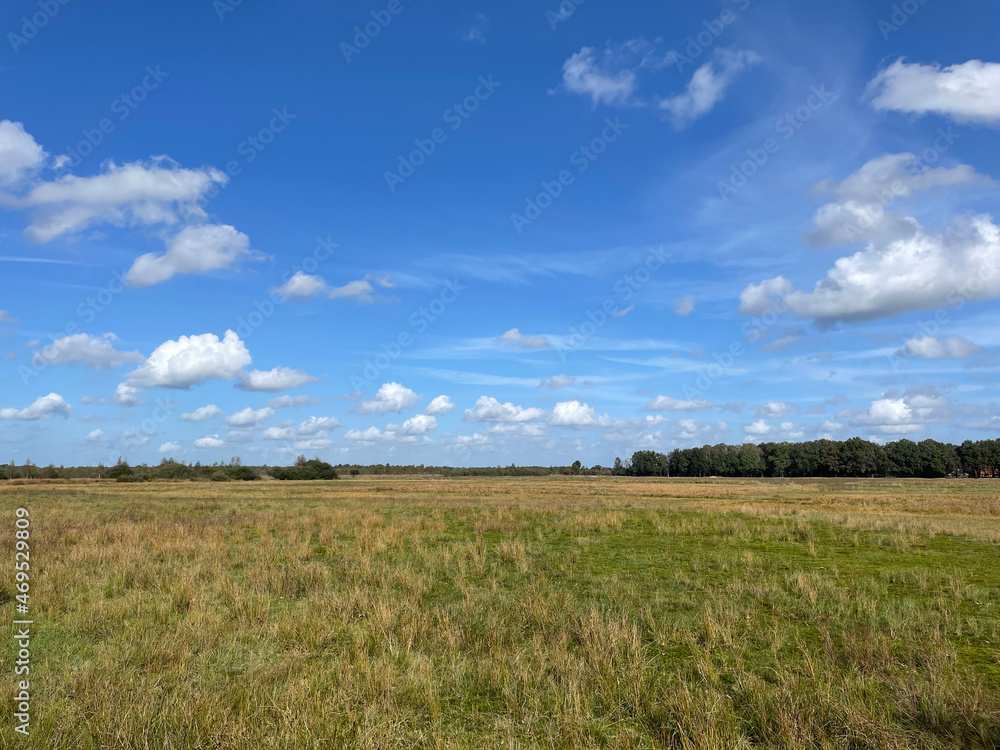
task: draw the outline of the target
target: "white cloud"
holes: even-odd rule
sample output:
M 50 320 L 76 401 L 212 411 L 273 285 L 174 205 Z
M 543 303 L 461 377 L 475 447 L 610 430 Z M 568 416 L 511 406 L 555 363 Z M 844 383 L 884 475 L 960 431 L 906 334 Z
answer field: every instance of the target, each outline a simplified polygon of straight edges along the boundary
M 164 254 L 146 253 L 137 258 L 125 276 L 126 283 L 136 287 L 143 287 L 161 283 L 179 274 L 203 273 L 232 267 L 240 261 L 252 256 L 247 235 L 228 225 L 205 224 L 198 226 L 188 226 L 166 241 L 166 250 Z
M 538 349 L 550 346 L 547 338 L 543 336 L 531 336 L 523 334 L 516 328 L 512 328 L 496 339 L 500 342 L 528 349 Z
M 359 413 L 363 414 L 399 412 L 415 404 L 421 397 L 411 390 L 394 381 L 382 385 L 377 392 L 374 399 L 362 402 Z
M 950 118 L 959 123 L 984 123 L 994 125 L 1000 124 L 1000 64 L 973 60 L 943 68 L 939 65 L 906 64 L 901 58 L 877 73 L 868 86 L 868 93 L 872 98 L 872 106 L 877 110 L 906 112 L 921 115 L 936 113 Z
M 736 51 L 718 50 L 717 55 L 718 70 L 715 63 L 709 61 L 695 71 L 683 94 L 661 101 L 659 106 L 670 114 L 676 128 L 683 129 L 699 117 L 709 112 L 724 96 L 727 89 L 745 68 L 761 62 L 762 58 L 755 52 L 747 50 Z
M 675 313 L 681 316 L 688 316 L 695 308 L 695 301 L 693 296 L 689 295 L 684 295 L 672 301 L 672 307 Z
M 582 427 L 605 426 L 611 424 L 611 419 L 607 415 L 601 416 L 590 406 L 577 400 L 556 403 L 549 423 L 556 426 L 571 427 Z
M 384 288 L 393 287 L 392 282 L 387 278 L 367 276 L 363 279 L 351 281 L 340 287 L 332 287 L 320 276 L 307 274 L 299 270 L 286 283 L 271 290 L 287 299 L 308 299 L 314 297 L 325 297 L 331 299 L 351 299 L 360 304 L 369 304 L 376 301 L 375 289 L 374 284 Z
M 284 395 L 269 400 L 268 405 L 274 409 L 285 408 L 296 408 L 302 406 L 322 403 L 322 399 L 312 397 L 303 395 L 297 396 Z
M 476 402 L 473 408 L 465 411 L 464 416 L 465 421 L 478 422 L 525 422 L 543 417 L 545 413 L 542 409 L 531 407 L 522 407 L 509 402 L 502 404 L 493 397 L 482 396 Z
M 181 414 L 180 419 L 185 421 L 196 422 L 200 422 L 224 414 L 223 410 L 214 404 L 210 404 L 196 409 L 193 412 Z
M 129 408 L 143 403 L 140 398 L 138 389 L 130 386 L 124 383 L 122 383 L 117 386 L 114 397 L 117 404 L 125 408 Z
M 314 436 L 328 433 L 333 430 L 338 428 L 342 425 L 335 417 L 310 417 L 300 423 L 296 430 L 296 434 L 301 437 L 308 436 Z
M 138 351 L 126 352 L 115 350 L 113 343 L 118 339 L 113 333 L 107 333 L 100 337 L 79 333 L 54 340 L 51 345 L 34 354 L 31 360 L 33 364 L 64 364 L 79 363 L 98 370 L 117 367 L 125 363 L 140 362 L 145 359 Z
M 239 374 L 243 368 L 251 363 L 251 357 L 244 343 L 235 332 L 227 329 L 222 340 L 212 333 L 179 337 L 177 341 L 170 340 L 157 347 L 143 365 L 128 375 L 128 385 L 135 387 L 157 387 L 186 389 L 210 379 L 231 380 Z
M 194 446 L 200 449 L 219 448 L 225 446 L 225 441 L 220 438 L 218 434 L 214 434 L 205 436 L 194 441 Z
M 97 225 L 127 226 L 188 223 L 200 223 L 207 217 L 200 204 L 215 185 L 225 184 L 229 178 L 218 169 L 185 169 L 162 156 L 147 163 L 135 162 L 119 166 L 112 162 L 108 163 L 103 173 L 91 177 L 64 176 L 54 181 L 37 184 L 25 197 L 15 200 L 13 206 L 35 210 L 31 222 L 25 231 L 26 236 L 33 241 L 44 243 L 62 235 L 76 233 Z
M 278 366 L 268 371 L 253 370 L 245 374 L 237 385 L 240 390 L 259 392 L 275 392 L 281 390 L 297 388 L 309 383 L 316 382 L 318 379 L 301 370 Z
M 560 374 L 550 378 L 542 379 L 538 386 L 551 389 L 559 389 L 571 386 L 576 383 L 576 377 Z
M 427 414 L 421 414 L 406 420 L 398 431 L 406 435 L 419 436 L 439 427 L 435 417 Z
M 431 400 L 426 409 L 424 414 L 431 415 L 442 415 L 447 413 L 456 407 L 448 395 L 441 395 Z
M 166 454 L 167 453 L 177 453 L 183 450 L 182 446 L 176 442 L 165 442 L 159 446 L 158 452 Z
M 371 443 L 387 439 L 386 436 L 382 431 L 375 427 L 370 427 L 362 431 L 355 429 L 348 430 L 345 434 L 345 438 L 353 441 Z
M 67 417 L 72 416 L 72 408 L 59 394 L 52 393 L 38 398 L 30 405 L 22 409 L 10 408 L 0 408 L 0 419 L 36 420 L 49 418 L 56 415 Z
M 95 442 L 101 439 L 104 435 L 103 429 L 97 428 L 88 433 L 85 439 L 88 442 Z
M 989 176 L 978 173 L 968 164 L 954 167 L 922 168 L 920 160 L 910 152 L 884 155 L 870 160 L 855 173 L 839 183 L 831 179 L 823 180 L 814 187 L 814 193 L 833 193 L 837 199 L 821 207 L 814 216 L 814 228 L 805 235 L 806 242 L 814 246 L 826 246 L 867 242 L 885 243 L 913 237 L 921 228 L 914 218 L 886 209 L 891 203 L 924 190 L 965 186 L 995 187 L 996 183 Z
M 226 423 L 231 427 L 243 427 L 254 426 L 259 422 L 273 417 L 275 412 L 272 408 L 268 407 L 256 410 L 247 407 L 227 417 Z
M 0 187 L 10 187 L 19 183 L 43 166 L 46 156 L 44 151 L 24 129 L 22 123 L 3 120 L 0 124 Z
M 103 397 L 98 395 L 91 395 L 93 394 L 81 397 L 80 402 L 87 405 L 94 404 L 105 404 L 107 400 Z
M 615 54 L 610 50 L 606 50 L 602 61 L 596 61 L 593 47 L 583 47 L 579 52 L 572 55 L 563 65 L 563 84 L 566 90 L 572 93 L 590 96 L 595 107 L 598 103 L 611 104 L 626 104 L 636 89 L 637 84 L 635 72 L 625 69 L 613 70 Z
M 689 411 L 707 409 L 715 407 L 714 403 L 703 399 L 685 400 L 680 400 L 667 396 L 660 395 L 650 401 L 645 405 L 645 410 L 650 411 Z
M 970 357 L 982 351 L 979 346 L 959 336 L 952 336 L 944 338 L 937 338 L 929 336 L 907 340 L 900 353 L 904 356 L 917 356 L 929 359 L 960 359 Z
M 989 215 L 957 216 L 950 227 L 938 235 L 919 228 L 912 237 L 884 243 L 873 243 L 851 256 L 840 258 L 811 292 L 798 291 L 787 279 L 780 276 L 747 286 L 740 296 L 740 312 L 753 315 L 763 314 L 779 296 L 794 314 L 823 323 L 863 320 L 949 305 L 960 299 L 973 300 L 990 299 L 1000 295 L 1000 230 Z
M 913 386 L 903 394 L 888 393 L 873 402 L 867 410 L 846 410 L 835 415 L 839 418 L 848 418 L 851 425 L 867 427 L 873 434 L 894 435 L 909 434 L 922 430 L 926 424 L 950 420 L 953 411 L 951 402 L 932 386 Z
M 785 402 L 777 401 L 769 401 L 761 405 L 755 405 L 751 407 L 757 417 L 764 419 L 775 418 L 780 418 L 799 411 L 796 407 Z

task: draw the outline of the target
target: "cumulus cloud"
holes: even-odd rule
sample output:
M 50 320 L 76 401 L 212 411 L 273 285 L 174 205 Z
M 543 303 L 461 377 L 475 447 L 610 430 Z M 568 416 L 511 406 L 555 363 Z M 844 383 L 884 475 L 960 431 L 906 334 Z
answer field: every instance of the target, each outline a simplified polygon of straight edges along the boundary
M 776 401 L 769 401 L 761 405 L 752 405 L 751 409 L 757 417 L 764 419 L 779 418 L 801 411 L 798 407 L 791 405 L 786 402 Z
M 637 84 L 635 72 L 627 69 L 616 68 L 615 53 L 610 49 L 606 50 L 602 58 L 598 61 L 593 47 L 583 47 L 580 51 L 572 55 L 563 65 L 563 85 L 567 91 L 590 97 L 595 108 L 598 103 L 609 104 L 626 104 L 636 89 Z
M 919 192 L 939 188 L 970 187 L 995 187 L 996 183 L 988 176 L 977 172 L 969 165 L 933 168 L 922 167 L 917 155 L 905 152 L 885 155 L 870 160 L 856 172 L 840 182 L 830 179 L 822 180 L 812 189 L 818 194 L 833 194 L 835 199 L 821 207 L 814 216 L 813 229 L 805 234 L 805 241 L 812 246 L 829 246 L 862 242 L 888 243 L 895 240 L 911 238 L 919 232 L 920 226 L 916 219 L 887 209 L 893 202 Z
M 790 422 L 783 422 L 776 426 L 772 425 L 764 419 L 759 419 L 754 422 L 744 426 L 747 441 L 757 442 L 764 438 L 777 442 L 801 440 L 805 436 L 805 432 L 801 425 Z
M 780 276 L 747 286 L 740 296 L 740 311 L 745 314 L 762 314 L 773 305 L 787 308 L 800 317 L 811 318 L 822 324 L 873 319 L 915 310 L 930 309 L 954 304 L 958 300 L 982 300 L 1000 296 L 1000 230 L 989 215 L 958 216 L 944 232 L 937 234 L 920 228 L 910 237 L 883 243 L 873 243 L 851 256 L 840 258 L 810 293 L 796 290 L 791 282 Z
M 928 359 L 960 359 L 969 357 L 982 352 L 981 347 L 959 336 L 952 336 L 944 338 L 938 338 L 931 336 L 927 336 L 919 338 L 909 339 L 899 353 L 903 356 L 911 357 L 916 356 Z
M 914 386 L 901 393 L 887 393 L 872 402 L 867 410 L 846 410 L 837 414 L 837 418 L 846 418 L 853 427 L 866 427 L 872 434 L 891 435 L 900 435 L 918 432 L 930 423 L 946 421 L 952 417 L 953 407 L 949 399 L 932 386 Z
M 10 408 L 0 408 L 0 419 L 34 420 L 47 419 L 56 416 L 68 417 L 72 415 L 72 409 L 62 396 L 56 393 L 52 393 L 38 398 L 30 405 L 22 409 Z
M 195 448 L 203 449 L 220 448 L 225 446 L 225 441 L 220 438 L 218 434 L 214 434 L 205 436 L 194 441 Z
M 106 399 L 100 395 L 89 394 L 81 397 L 80 402 L 87 405 L 94 404 L 102 404 L 106 403 Z
M 645 411 L 690 411 L 708 409 L 715 407 L 714 403 L 703 399 L 685 400 L 680 400 L 667 396 L 660 396 L 656 397 L 648 402 L 645 407 Z
M 340 427 L 341 423 L 333 417 L 310 417 L 296 426 L 290 422 L 278 427 L 272 427 L 265 430 L 262 436 L 268 440 L 292 441 L 295 448 L 301 450 L 322 448 L 330 443 L 329 436 L 331 431 Z
M 232 267 L 242 260 L 252 256 L 248 236 L 229 225 L 206 224 L 198 226 L 188 226 L 166 241 L 166 250 L 164 254 L 146 253 L 136 259 L 124 278 L 127 283 L 136 287 L 144 287 L 164 282 L 179 274 L 203 273 Z
M 571 386 L 576 382 L 576 377 L 559 374 L 550 378 L 542 379 L 538 386 L 551 389 L 559 389 Z
M 533 336 L 522 334 L 517 327 L 509 330 L 496 339 L 498 342 L 512 345 L 528 349 L 538 349 L 550 346 L 547 338 L 543 336 Z
M 182 451 L 183 449 L 179 443 L 170 441 L 172 442 L 165 442 L 159 446 L 158 452 L 166 454 L 167 453 L 177 453 Z
M 21 123 L 3 119 L 0 123 L 0 187 L 9 187 L 17 185 L 43 166 L 46 158 L 46 153 L 25 130 Z
M 143 403 L 141 399 L 137 388 L 122 383 L 117 386 L 114 397 L 117 404 L 125 408 L 129 408 Z
M 225 184 L 228 178 L 224 172 L 213 168 L 185 169 L 162 156 L 147 163 L 136 162 L 119 165 L 109 161 L 101 174 L 85 177 L 66 175 L 54 181 L 37 184 L 23 197 L 13 201 L 13 206 L 32 210 L 33 214 L 24 234 L 32 241 L 44 243 L 63 235 L 77 233 L 98 225 L 126 226 L 175 225 L 181 223 L 202 223 L 207 217 L 200 204 L 214 186 Z
M 375 302 L 378 298 L 375 293 L 375 285 L 388 289 L 394 285 L 388 278 L 367 276 L 363 279 L 351 281 L 340 287 L 331 286 L 320 276 L 307 274 L 299 270 L 282 285 L 273 289 L 273 292 L 287 299 L 308 299 L 314 297 L 323 297 L 331 299 L 350 299 L 360 304 L 369 304 Z
M 531 407 L 522 407 L 509 402 L 503 403 L 492 397 L 482 396 L 476 402 L 473 408 L 465 411 L 464 416 L 465 421 L 478 422 L 524 422 L 542 418 L 545 413 L 542 409 Z
M 610 424 L 612 419 L 607 415 L 600 416 L 591 406 L 578 400 L 572 400 L 558 403 L 554 407 L 550 421 L 551 425 L 566 427 L 589 427 L 606 426 Z
M 234 331 L 227 330 L 222 339 L 211 333 L 179 337 L 177 341 L 170 340 L 157 347 L 143 365 L 129 374 L 127 380 L 128 385 L 134 387 L 156 387 L 186 389 L 210 379 L 233 380 L 251 361 L 251 357 L 244 343 Z
M 423 442 L 431 442 L 426 433 L 437 428 L 438 424 L 435 417 L 421 413 L 407 420 L 402 425 L 388 424 L 384 430 L 373 427 L 362 430 L 353 429 L 345 432 L 345 438 L 352 441 L 370 444 L 381 441 L 396 441 L 408 443 Z
M 214 404 L 209 404 L 205 406 L 200 407 L 189 413 L 184 413 L 179 416 L 181 420 L 193 422 L 200 422 L 224 414 L 223 410 Z
M 413 405 L 421 399 L 418 394 L 396 382 L 382 384 L 372 400 L 363 401 L 359 409 L 359 413 L 364 414 L 399 412 Z
M 456 407 L 448 395 L 441 395 L 431 400 L 426 409 L 424 414 L 431 415 L 442 415 L 447 413 Z
M 943 115 L 959 123 L 983 123 L 991 125 L 1000 125 L 1000 64 L 973 60 L 943 68 L 939 65 L 908 64 L 901 58 L 877 73 L 867 87 L 872 106 L 877 110 L 906 112 L 920 116 L 932 113 Z
M 31 361 L 33 365 L 78 363 L 99 370 L 113 368 L 126 363 L 142 362 L 145 358 L 137 351 L 126 352 L 115 350 L 114 343 L 118 339 L 113 333 L 107 333 L 99 337 L 81 333 L 55 339 L 51 345 L 34 354 Z
M 256 425 L 259 422 L 273 417 L 275 412 L 272 408 L 268 407 L 255 410 L 250 407 L 245 408 L 236 412 L 227 418 L 226 423 L 231 427 L 247 427 Z
M 706 63 L 696 70 L 683 93 L 660 102 L 660 108 L 668 112 L 676 128 L 682 130 L 698 118 L 712 110 L 716 104 L 724 98 L 725 92 L 743 70 L 762 61 L 761 57 L 755 52 L 747 50 L 734 51 L 728 50 L 718 50 L 715 61 Z
M 88 442 L 97 442 L 104 436 L 104 432 L 99 428 L 97 428 L 88 433 L 84 439 Z
M 279 366 L 267 371 L 253 370 L 243 375 L 237 386 L 240 390 L 259 392 L 274 392 L 282 390 L 297 388 L 309 383 L 316 382 L 318 379 L 301 370 Z

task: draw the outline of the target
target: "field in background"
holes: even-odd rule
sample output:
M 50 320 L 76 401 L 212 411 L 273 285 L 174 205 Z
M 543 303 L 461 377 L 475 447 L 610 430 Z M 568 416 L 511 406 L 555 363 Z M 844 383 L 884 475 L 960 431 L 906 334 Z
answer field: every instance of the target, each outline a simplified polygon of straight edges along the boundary
M 15 737 L 9 700 L 0 717 L 0 746 L 52 748 L 620 748 L 967 748 L 1000 746 L 1000 482 L 925 480 L 678 481 L 588 477 L 449 479 L 388 477 L 321 482 L 12 484 L 0 487 L 0 603 L 13 620 L 14 509 L 23 505 L 31 511 L 33 738 Z M 16 694 L 10 638 L 0 650 L 0 690 L 9 698 Z

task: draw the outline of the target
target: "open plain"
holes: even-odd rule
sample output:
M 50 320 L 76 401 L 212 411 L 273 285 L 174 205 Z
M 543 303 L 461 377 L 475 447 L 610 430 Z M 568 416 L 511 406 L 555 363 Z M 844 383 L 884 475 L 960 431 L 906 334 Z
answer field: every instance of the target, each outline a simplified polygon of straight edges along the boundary
M 27 507 L 31 518 L 32 722 L 30 739 L 16 736 L 10 711 L 0 712 L 0 734 L 7 746 L 64 748 L 548 748 L 990 748 L 1000 743 L 1000 482 L 985 480 L 642 480 L 611 477 L 470 478 L 364 477 L 325 482 L 8 483 L 0 488 L 3 612 L 14 613 L 14 510 Z M 0 652 L 4 696 L 16 694 L 13 643 Z

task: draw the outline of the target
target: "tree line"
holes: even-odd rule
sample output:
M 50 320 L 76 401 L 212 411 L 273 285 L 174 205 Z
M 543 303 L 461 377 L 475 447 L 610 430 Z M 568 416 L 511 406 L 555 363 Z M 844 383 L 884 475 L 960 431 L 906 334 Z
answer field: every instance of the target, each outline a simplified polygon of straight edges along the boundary
M 720 477 L 911 477 L 935 478 L 951 476 L 1000 478 L 1000 440 L 964 441 L 960 446 L 929 439 L 918 442 L 902 439 L 882 445 L 857 437 L 841 441 L 819 440 L 795 443 L 785 442 L 748 443 L 740 445 L 721 444 L 674 450 L 667 454 L 650 450 L 638 451 L 628 460 L 615 459 L 612 474 L 633 476 Z

